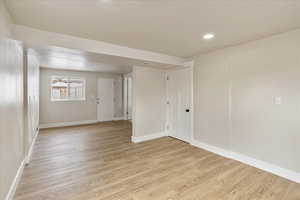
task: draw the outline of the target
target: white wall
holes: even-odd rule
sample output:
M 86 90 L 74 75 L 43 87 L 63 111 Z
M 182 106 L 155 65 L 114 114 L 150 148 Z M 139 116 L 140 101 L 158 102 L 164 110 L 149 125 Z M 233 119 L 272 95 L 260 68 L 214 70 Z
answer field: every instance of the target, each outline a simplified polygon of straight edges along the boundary
M 123 77 L 121 76 L 119 76 L 115 78 L 114 83 L 114 102 L 115 100 L 114 107 L 115 114 L 114 117 L 117 118 L 122 118 L 123 116 Z
M 132 91 L 133 93 L 132 84 L 132 71 L 131 73 L 125 74 L 123 76 L 123 100 L 124 104 L 123 108 L 124 112 L 123 116 L 128 120 L 132 120 L 132 108 L 133 98 Z
M 300 111 L 300 30 L 298 30 L 256 41 L 242 45 L 224 49 L 196 57 L 194 77 L 194 97 L 195 110 L 194 129 L 195 139 L 203 143 L 229 150 L 291 170 L 300 172 L 300 147 L 299 143 L 300 139 L 300 119 L 299 115 Z M 282 105 L 275 104 L 274 97 L 282 97 Z
M 17 171 L 24 158 L 23 131 L 23 70 L 23 50 L 19 43 L 11 39 L 12 35 L 10 31 L 10 27 L 11 21 L 3 1 L 0 0 L 0 81 L 0 133 L 0 199 L 4 199 L 7 194 L 12 183 L 17 173 Z
M 165 131 L 166 113 L 166 71 L 162 70 L 155 69 L 143 67 L 134 67 L 133 74 L 133 124 L 134 122 L 133 131 L 133 137 L 147 136 L 148 135 L 164 132 Z
M 27 63 L 23 66 L 25 67 L 24 86 L 25 84 L 24 93 L 24 110 L 26 113 L 24 118 L 25 122 L 24 130 L 25 150 L 25 154 L 27 155 L 34 144 L 34 140 L 38 133 L 39 121 L 39 83 L 40 67 L 38 58 L 33 50 L 28 50 L 25 56 L 27 57 L 23 60 Z
M 41 68 L 40 85 L 40 124 L 58 123 L 67 122 L 75 122 L 82 121 L 97 120 L 97 107 L 96 103 L 97 91 L 97 78 L 115 78 L 115 84 L 121 83 L 123 82 L 119 80 L 122 76 L 117 74 L 112 74 L 93 72 L 86 72 L 66 70 L 61 70 Z M 51 102 L 51 98 L 50 86 L 51 76 L 57 76 L 61 76 L 84 77 L 86 80 L 86 101 L 61 101 Z M 120 93 L 119 95 L 115 96 L 116 100 L 115 111 L 115 117 L 119 117 L 123 116 L 123 109 L 120 105 L 120 100 L 122 103 L 122 86 L 117 86 L 116 89 L 115 94 Z

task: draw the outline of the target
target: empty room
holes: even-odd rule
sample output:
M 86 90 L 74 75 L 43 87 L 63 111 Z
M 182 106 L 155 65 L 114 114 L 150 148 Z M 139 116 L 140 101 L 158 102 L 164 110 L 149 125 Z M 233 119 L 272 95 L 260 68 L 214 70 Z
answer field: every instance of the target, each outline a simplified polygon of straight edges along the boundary
M 300 200 L 300 1 L 295 0 L 89 0 L 0 0 L 0 186 L 0 200 Z

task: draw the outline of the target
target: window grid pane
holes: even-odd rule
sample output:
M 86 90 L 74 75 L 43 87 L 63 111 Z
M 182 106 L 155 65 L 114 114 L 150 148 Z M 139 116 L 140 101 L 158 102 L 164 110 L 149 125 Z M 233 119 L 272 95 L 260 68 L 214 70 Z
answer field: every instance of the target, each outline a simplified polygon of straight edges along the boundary
M 62 100 L 85 100 L 85 81 L 83 78 L 79 78 L 59 77 L 52 77 L 51 84 L 51 100 L 57 101 Z

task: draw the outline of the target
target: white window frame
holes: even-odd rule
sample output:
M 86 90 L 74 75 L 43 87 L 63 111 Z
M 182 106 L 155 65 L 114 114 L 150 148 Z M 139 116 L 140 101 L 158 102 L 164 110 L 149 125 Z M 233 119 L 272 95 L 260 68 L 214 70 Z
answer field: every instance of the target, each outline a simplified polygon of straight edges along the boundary
M 51 76 L 50 85 L 50 94 L 51 92 L 50 97 L 51 95 L 50 99 L 52 102 L 67 101 L 86 101 L 86 81 L 84 77 L 80 77 L 64 76 Z M 69 97 L 69 85 L 68 88 L 68 98 L 64 99 L 57 99 L 53 98 L 52 85 L 52 83 L 54 79 L 59 79 L 57 78 L 62 79 L 68 79 L 66 80 L 74 79 L 78 79 L 82 81 L 83 83 L 83 98 L 73 98 Z

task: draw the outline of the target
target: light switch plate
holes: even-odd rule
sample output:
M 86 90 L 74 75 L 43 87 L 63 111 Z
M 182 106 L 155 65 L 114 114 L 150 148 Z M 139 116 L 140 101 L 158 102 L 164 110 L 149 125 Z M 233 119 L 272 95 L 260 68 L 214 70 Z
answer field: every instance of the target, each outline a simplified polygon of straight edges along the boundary
M 282 98 L 280 97 L 274 97 L 274 103 L 277 105 L 281 105 L 282 103 Z

